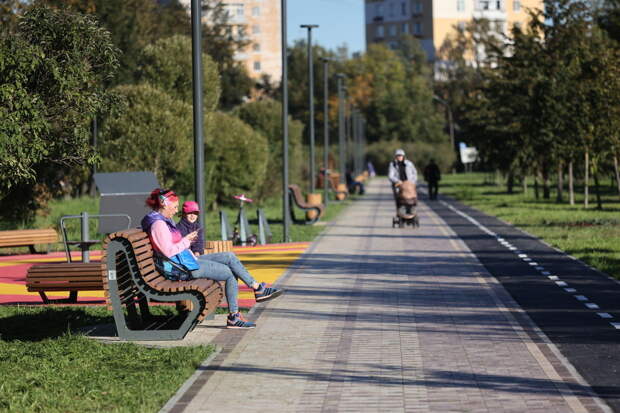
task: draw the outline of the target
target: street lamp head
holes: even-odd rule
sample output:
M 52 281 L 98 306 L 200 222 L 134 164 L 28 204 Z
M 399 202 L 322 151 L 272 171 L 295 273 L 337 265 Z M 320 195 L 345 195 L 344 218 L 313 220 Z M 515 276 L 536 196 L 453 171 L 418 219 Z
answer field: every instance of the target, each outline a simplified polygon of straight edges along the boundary
M 310 30 L 314 28 L 318 28 L 319 26 L 320 25 L 308 24 L 303 24 L 305 25 L 300 25 L 301 28 L 306 28 Z
M 320 60 L 324 63 L 328 63 L 332 61 L 333 59 L 325 57 L 321 57 Z

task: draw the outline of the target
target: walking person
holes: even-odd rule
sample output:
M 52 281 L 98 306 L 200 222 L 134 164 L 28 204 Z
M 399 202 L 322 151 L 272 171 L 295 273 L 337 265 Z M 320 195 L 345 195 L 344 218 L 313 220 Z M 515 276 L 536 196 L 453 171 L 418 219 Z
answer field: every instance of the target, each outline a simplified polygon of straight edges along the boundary
M 441 179 L 441 173 L 439 168 L 434 159 L 430 159 L 429 163 L 424 169 L 424 178 L 427 183 L 428 187 L 428 192 L 430 200 L 436 200 L 438 195 L 439 182 Z
M 400 186 L 405 182 L 410 182 L 413 186 L 413 192 L 416 190 L 415 186 L 417 183 L 417 171 L 413 162 L 406 158 L 405 151 L 402 149 L 397 149 L 394 154 L 394 159 L 389 163 L 388 178 L 391 183 L 394 197 L 397 207 L 399 215 L 406 214 L 406 212 L 403 207 L 399 205 L 398 195 L 400 190 Z

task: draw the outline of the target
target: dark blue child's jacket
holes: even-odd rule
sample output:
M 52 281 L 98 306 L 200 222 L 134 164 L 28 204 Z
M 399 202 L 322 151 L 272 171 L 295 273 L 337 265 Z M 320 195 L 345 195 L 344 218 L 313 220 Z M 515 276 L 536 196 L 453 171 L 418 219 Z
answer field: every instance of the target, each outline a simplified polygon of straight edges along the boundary
M 197 221 L 195 223 L 191 223 L 183 217 L 179 222 L 176 227 L 181 233 L 184 236 L 194 231 L 198 231 L 198 235 L 196 239 L 190 244 L 190 250 L 201 255 L 204 254 L 204 236 L 203 229 Z

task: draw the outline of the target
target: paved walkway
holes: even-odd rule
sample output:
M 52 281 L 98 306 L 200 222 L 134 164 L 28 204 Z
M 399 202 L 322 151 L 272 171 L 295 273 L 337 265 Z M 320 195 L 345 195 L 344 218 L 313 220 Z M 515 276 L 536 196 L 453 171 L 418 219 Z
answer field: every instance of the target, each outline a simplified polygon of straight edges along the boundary
M 386 182 L 375 180 L 369 184 L 366 196 L 347 210 L 291 269 L 282 281 L 287 295 L 257 308 L 253 315 L 257 318 L 258 328 L 249 332 L 222 330 L 213 341 L 223 349 L 208 365 L 200 369 L 165 407 L 163 411 L 182 412 L 286 411 L 485 412 L 594 412 L 607 410 L 552 344 L 547 341 L 500 285 L 485 269 L 443 221 L 423 204 L 419 207 L 421 228 L 391 228 L 394 207 L 390 190 Z

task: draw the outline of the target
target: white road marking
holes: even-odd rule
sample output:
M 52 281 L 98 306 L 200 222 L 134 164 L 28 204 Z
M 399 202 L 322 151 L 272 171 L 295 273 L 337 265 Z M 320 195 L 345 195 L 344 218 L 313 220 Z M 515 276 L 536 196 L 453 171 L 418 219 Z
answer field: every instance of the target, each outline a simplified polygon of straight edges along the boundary
M 620 323 L 609 323 L 616 329 L 620 329 Z
M 611 314 L 607 313 L 598 313 L 596 314 L 602 318 L 607 319 L 613 318 L 613 316 Z
M 519 254 L 518 257 L 523 258 L 527 258 L 527 254 Z
M 538 266 L 538 263 L 536 262 L 529 262 L 529 265 L 534 266 Z
M 535 267 L 535 269 L 540 271 L 544 270 L 544 267 L 540 266 L 536 266 L 538 267 Z
M 577 300 L 582 301 L 588 301 L 588 298 L 586 296 L 580 295 L 576 295 L 574 296 Z
M 574 288 L 564 288 L 565 291 L 569 293 L 574 293 L 578 291 Z
M 532 260 L 531 258 L 523 258 L 523 261 L 528 262 Z
M 550 275 L 547 277 L 551 280 L 555 281 L 559 280 L 559 277 L 558 276 Z
M 585 303 L 585 306 L 590 309 L 598 309 L 600 308 L 597 304 L 593 303 Z
M 556 281 L 555 284 L 561 287 L 565 287 L 569 285 L 566 282 L 562 281 Z

